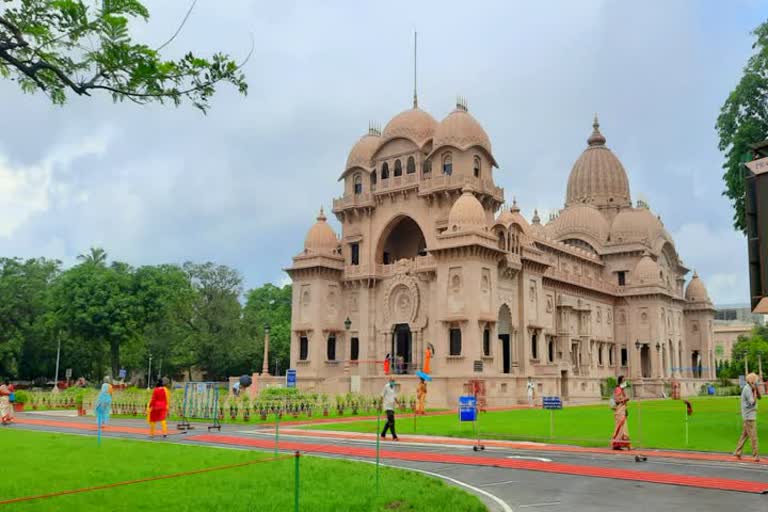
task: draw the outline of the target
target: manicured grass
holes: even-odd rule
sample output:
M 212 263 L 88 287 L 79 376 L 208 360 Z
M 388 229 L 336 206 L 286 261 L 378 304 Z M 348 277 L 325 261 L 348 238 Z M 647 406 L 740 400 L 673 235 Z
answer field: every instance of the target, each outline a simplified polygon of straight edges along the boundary
M 249 466 L 14 504 L 0 508 L 17 512 L 61 510 L 86 511 L 107 511 L 167 510 L 175 512 L 196 511 L 293 511 L 295 464 L 293 459 L 270 461 L 270 453 L 180 445 L 159 441 L 145 442 L 105 438 L 98 447 L 95 437 L 22 431 L 10 427 L 0 430 L 0 444 L 3 448 L 3 462 L 0 466 L 0 500 L 98 485 L 261 459 L 266 462 Z M 439 480 L 401 470 L 381 467 L 380 496 L 376 496 L 375 465 L 301 456 L 300 461 L 300 510 L 307 511 L 428 511 L 442 509 L 463 512 L 477 512 L 486 510 L 480 500 Z
M 692 398 L 693 415 L 687 416 L 684 402 L 675 400 L 662 400 L 630 402 L 629 417 L 629 431 L 634 446 L 661 448 L 732 452 L 742 429 L 738 397 Z M 613 412 L 606 403 L 602 405 L 569 407 L 552 412 L 540 409 L 527 409 L 481 413 L 477 425 L 481 438 L 492 439 L 524 440 L 607 447 L 614 425 Z M 406 418 L 396 423 L 398 433 L 460 437 L 471 437 L 475 436 L 472 423 L 459 423 L 457 415 L 420 417 L 415 421 Z M 315 425 L 305 428 L 373 433 L 377 429 L 375 420 L 351 423 Z M 760 452 L 768 455 L 768 401 L 764 401 L 758 413 L 758 436 L 764 440 Z M 554 421 L 554 437 L 550 439 L 550 416 Z M 688 443 L 686 446 L 685 431 L 686 417 L 688 421 Z

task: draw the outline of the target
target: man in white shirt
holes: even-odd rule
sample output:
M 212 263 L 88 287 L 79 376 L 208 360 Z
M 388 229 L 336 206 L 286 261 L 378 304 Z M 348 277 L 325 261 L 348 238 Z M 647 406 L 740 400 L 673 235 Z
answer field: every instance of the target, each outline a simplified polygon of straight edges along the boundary
M 395 442 L 398 438 L 395 429 L 395 419 L 394 414 L 395 408 L 398 403 L 396 395 L 395 382 L 394 377 L 390 376 L 389 380 L 384 387 L 381 394 L 382 400 L 382 407 L 386 413 L 387 419 L 385 426 L 381 434 L 381 439 L 386 439 L 386 434 L 389 429 Z

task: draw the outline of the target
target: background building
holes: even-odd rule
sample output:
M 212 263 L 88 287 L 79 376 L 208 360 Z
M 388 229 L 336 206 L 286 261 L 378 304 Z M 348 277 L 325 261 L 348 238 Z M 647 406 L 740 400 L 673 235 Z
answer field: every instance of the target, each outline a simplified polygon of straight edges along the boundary
M 510 404 L 524 400 L 527 377 L 534 377 L 540 395 L 558 395 L 572 402 L 600 397 L 600 382 L 608 376 L 627 375 L 634 381 L 636 393 L 649 396 L 660 394 L 665 380 L 680 379 L 683 393 L 695 393 L 702 378 L 714 378 L 713 325 L 714 309 L 703 283 L 695 272 L 686 287 L 686 269 L 663 222 L 642 202 L 633 205 L 626 170 L 609 148 L 595 118 L 585 151 L 575 161 L 567 184 L 564 208 L 545 225 L 535 213 L 529 224 L 515 203 L 503 209 L 504 191 L 493 183 L 497 166 L 489 136 L 462 102 L 440 122 L 415 105 L 394 117 L 381 132 L 373 128 L 352 147 L 340 178 L 345 193 L 333 202 L 333 211 L 343 228 L 339 239 L 321 210 L 288 272 L 293 281 L 291 364 L 298 372 L 300 386 L 328 392 L 378 392 L 385 380 L 382 362 L 388 356 L 405 392 L 413 392 L 428 344 L 435 348 L 429 398 L 432 405 L 454 405 L 469 379 L 483 379 L 490 405 Z

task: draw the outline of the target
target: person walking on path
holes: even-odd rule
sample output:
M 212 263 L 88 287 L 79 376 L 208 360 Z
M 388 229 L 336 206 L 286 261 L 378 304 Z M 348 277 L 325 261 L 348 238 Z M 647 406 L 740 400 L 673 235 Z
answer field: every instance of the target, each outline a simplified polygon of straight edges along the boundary
M 395 408 L 398 403 L 395 387 L 395 379 L 391 375 L 388 382 L 384 387 L 381 394 L 382 400 L 382 406 L 386 414 L 387 420 L 384 428 L 381 434 L 381 439 L 386 439 L 386 434 L 388 430 L 392 433 L 393 440 L 397 441 L 398 439 L 395 429 L 395 416 L 394 414 Z
M 757 417 L 757 400 L 761 398 L 759 390 L 757 386 L 758 376 L 754 373 L 749 373 L 746 378 L 746 383 L 742 390 L 741 397 L 741 410 L 743 421 L 743 429 L 734 454 L 736 458 L 741 458 L 742 453 L 745 442 L 749 438 L 752 449 L 752 455 L 755 462 L 759 462 L 758 438 L 756 421 Z
M 95 405 L 95 410 L 97 418 L 97 424 L 103 427 L 107 425 L 111 413 L 112 397 L 112 387 L 106 378 L 105 381 L 102 385 L 101 390 L 97 398 Z
M 425 415 L 425 403 L 427 392 L 427 386 L 425 380 L 422 378 L 420 378 L 420 382 L 417 386 L 416 396 L 417 394 L 417 408 L 415 413 L 419 415 Z
M 160 421 L 162 430 L 163 438 L 167 437 L 167 424 L 166 420 L 170 404 L 170 391 L 165 387 L 162 379 L 158 380 L 154 389 L 149 403 L 147 408 L 148 422 L 150 426 L 150 437 L 154 437 L 155 433 L 156 423 Z
M 615 405 L 614 414 L 615 426 L 611 442 L 611 448 L 615 450 L 620 450 L 623 448 L 631 449 L 630 440 L 627 425 L 627 404 L 629 399 L 625 391 L 626 385 L 624 381 L 624 376 L 620 375 L 617 380 L 617 385 L 614 391 L 613 398 Z
M 10 399 L 12 393 L 14 392 L 13 387 L 7 379 L 0 387 L 0 414 L 2 425 L 6 425 L 12 422 L 14 418 L 14 406 Z
M 535 386 L 531 377 L 528 378 L 527 387 L 527 395 L 529 407 L 533 407 L 534 405 L 534 394 Z

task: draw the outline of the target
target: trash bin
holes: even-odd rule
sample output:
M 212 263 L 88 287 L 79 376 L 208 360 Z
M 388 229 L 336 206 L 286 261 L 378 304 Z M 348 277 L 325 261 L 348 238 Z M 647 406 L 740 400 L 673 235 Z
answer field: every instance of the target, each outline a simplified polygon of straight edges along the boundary
M 477 402 L 475 396 L 459 396 L 459 418 L 461 422 L 469 422 L 476 421 L 477 417 Z
M 707 389 L 708 395 L 715 395 L 715 387 L 712 385 L 708 385 Z

